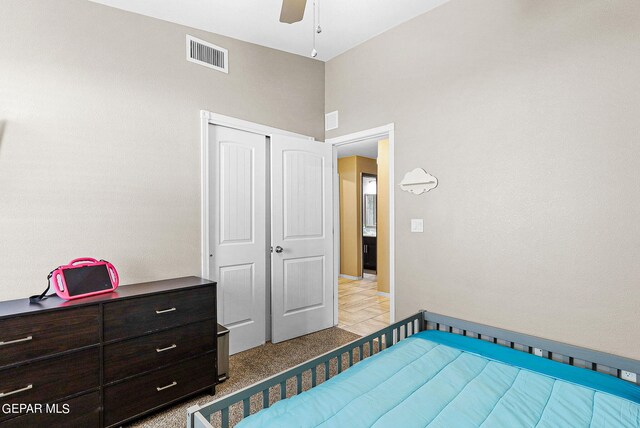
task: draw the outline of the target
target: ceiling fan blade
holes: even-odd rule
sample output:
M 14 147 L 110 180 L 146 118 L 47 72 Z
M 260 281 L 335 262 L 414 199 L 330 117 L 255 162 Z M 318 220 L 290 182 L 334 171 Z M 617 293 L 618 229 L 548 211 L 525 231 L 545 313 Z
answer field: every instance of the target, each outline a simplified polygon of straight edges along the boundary
M 280 22 L 289 23 L 289 24 L 301 21 L 303 18 L 306 5 L 306 0 L 283 0 L 280 18 Z

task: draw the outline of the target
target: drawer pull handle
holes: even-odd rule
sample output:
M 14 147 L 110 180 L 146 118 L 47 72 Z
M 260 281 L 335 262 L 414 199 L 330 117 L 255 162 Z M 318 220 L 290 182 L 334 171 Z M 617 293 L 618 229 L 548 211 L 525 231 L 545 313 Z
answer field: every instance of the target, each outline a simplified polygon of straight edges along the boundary
M 177 382 L 175 381 L 170 384 L 162 387 L 158 387 L 156 388 L 158 392 L 159 392 L 166 389 L 173 387 L 177 385 Z
M 29 385 L 23 388 L 8 392 L 4 393 L 5 392 L 0 392 L 0 398 L 6 397 L 11 395 L 29 390 L 33 388 L 33 386 L 34 385 L 30 384 Z
M 176 308 L 174 307 L 171 308 L 163 310 L 155 310 L 156 314 L 161 314 L 176 311 Z
M 23 342 L 29 341 L 33 339 L 33 337 L 31 336 L 27 336 L 27 337 L 10 341 L 2 341 L 0 342 L 0 346 L 8 345 Z
M 163 348 L 156 348 L 156 352 L 158 353 L 173 349 L 177 347 L 177 345 L 175 344 L 171 344 L 173 345 Z

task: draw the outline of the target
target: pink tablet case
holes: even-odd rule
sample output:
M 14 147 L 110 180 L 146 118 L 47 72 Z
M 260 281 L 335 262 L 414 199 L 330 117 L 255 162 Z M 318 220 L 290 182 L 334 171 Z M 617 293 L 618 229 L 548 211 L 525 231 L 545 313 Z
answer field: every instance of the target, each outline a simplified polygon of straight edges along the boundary
M 50 282 L 51 287 L 55 290 L 56 294 L 63 299 L 70 300 L 111 292 L 118 288 L 119 280 L 118 274 L 114 266 L 109 262 L 102 260 L 97 260 L 93 258 L 86 257 L 72 260 L 69 264 L 58 267 L 51 273 Z M 66 270 L 82 268 L 88 266 L 99 266 L 101 265 L 105 265 L 111 282 L 112 288 L 99 290 L 97 291 L 74 295 L 69 295 L 69 290 L 66 283 L 64 273 Z

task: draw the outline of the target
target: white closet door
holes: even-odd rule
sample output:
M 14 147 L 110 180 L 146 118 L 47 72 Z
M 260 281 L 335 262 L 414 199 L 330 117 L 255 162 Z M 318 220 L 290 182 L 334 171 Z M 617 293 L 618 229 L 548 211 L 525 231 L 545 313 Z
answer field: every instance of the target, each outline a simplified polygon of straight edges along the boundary
M 271 179 L 272 279 L 271 299 L 272 309 L 272 342 L 279 342 L 333 326 L 333 217 L 332 174 L 332 145 L 292 137 L 273 135 L 271 139 Z
M 267 177 L 266 136 L 218 126 L 210 126 L 209 166 L 210 178 L 210 247 L 213 255 L 209 258 L 211 279 L 218 281 L 218 322 L 230 329 L 230 354 L 236 353 L 265 343 L 265 295 L 267 284 L 266 272 L 268 255 L 266 232 L 267 201 L 266 196 Z

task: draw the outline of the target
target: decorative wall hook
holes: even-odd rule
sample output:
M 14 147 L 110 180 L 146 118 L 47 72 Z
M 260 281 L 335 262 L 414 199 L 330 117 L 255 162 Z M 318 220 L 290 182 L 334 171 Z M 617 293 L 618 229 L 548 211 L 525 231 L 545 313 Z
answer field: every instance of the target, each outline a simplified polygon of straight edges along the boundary
M 437 178 L 428 173 L 423 168 L 415 168 L 414 170 L 407 172 L 403 179 L 399 184 L 402 190 L 418 195 L 437 187 L 438 183 Z

